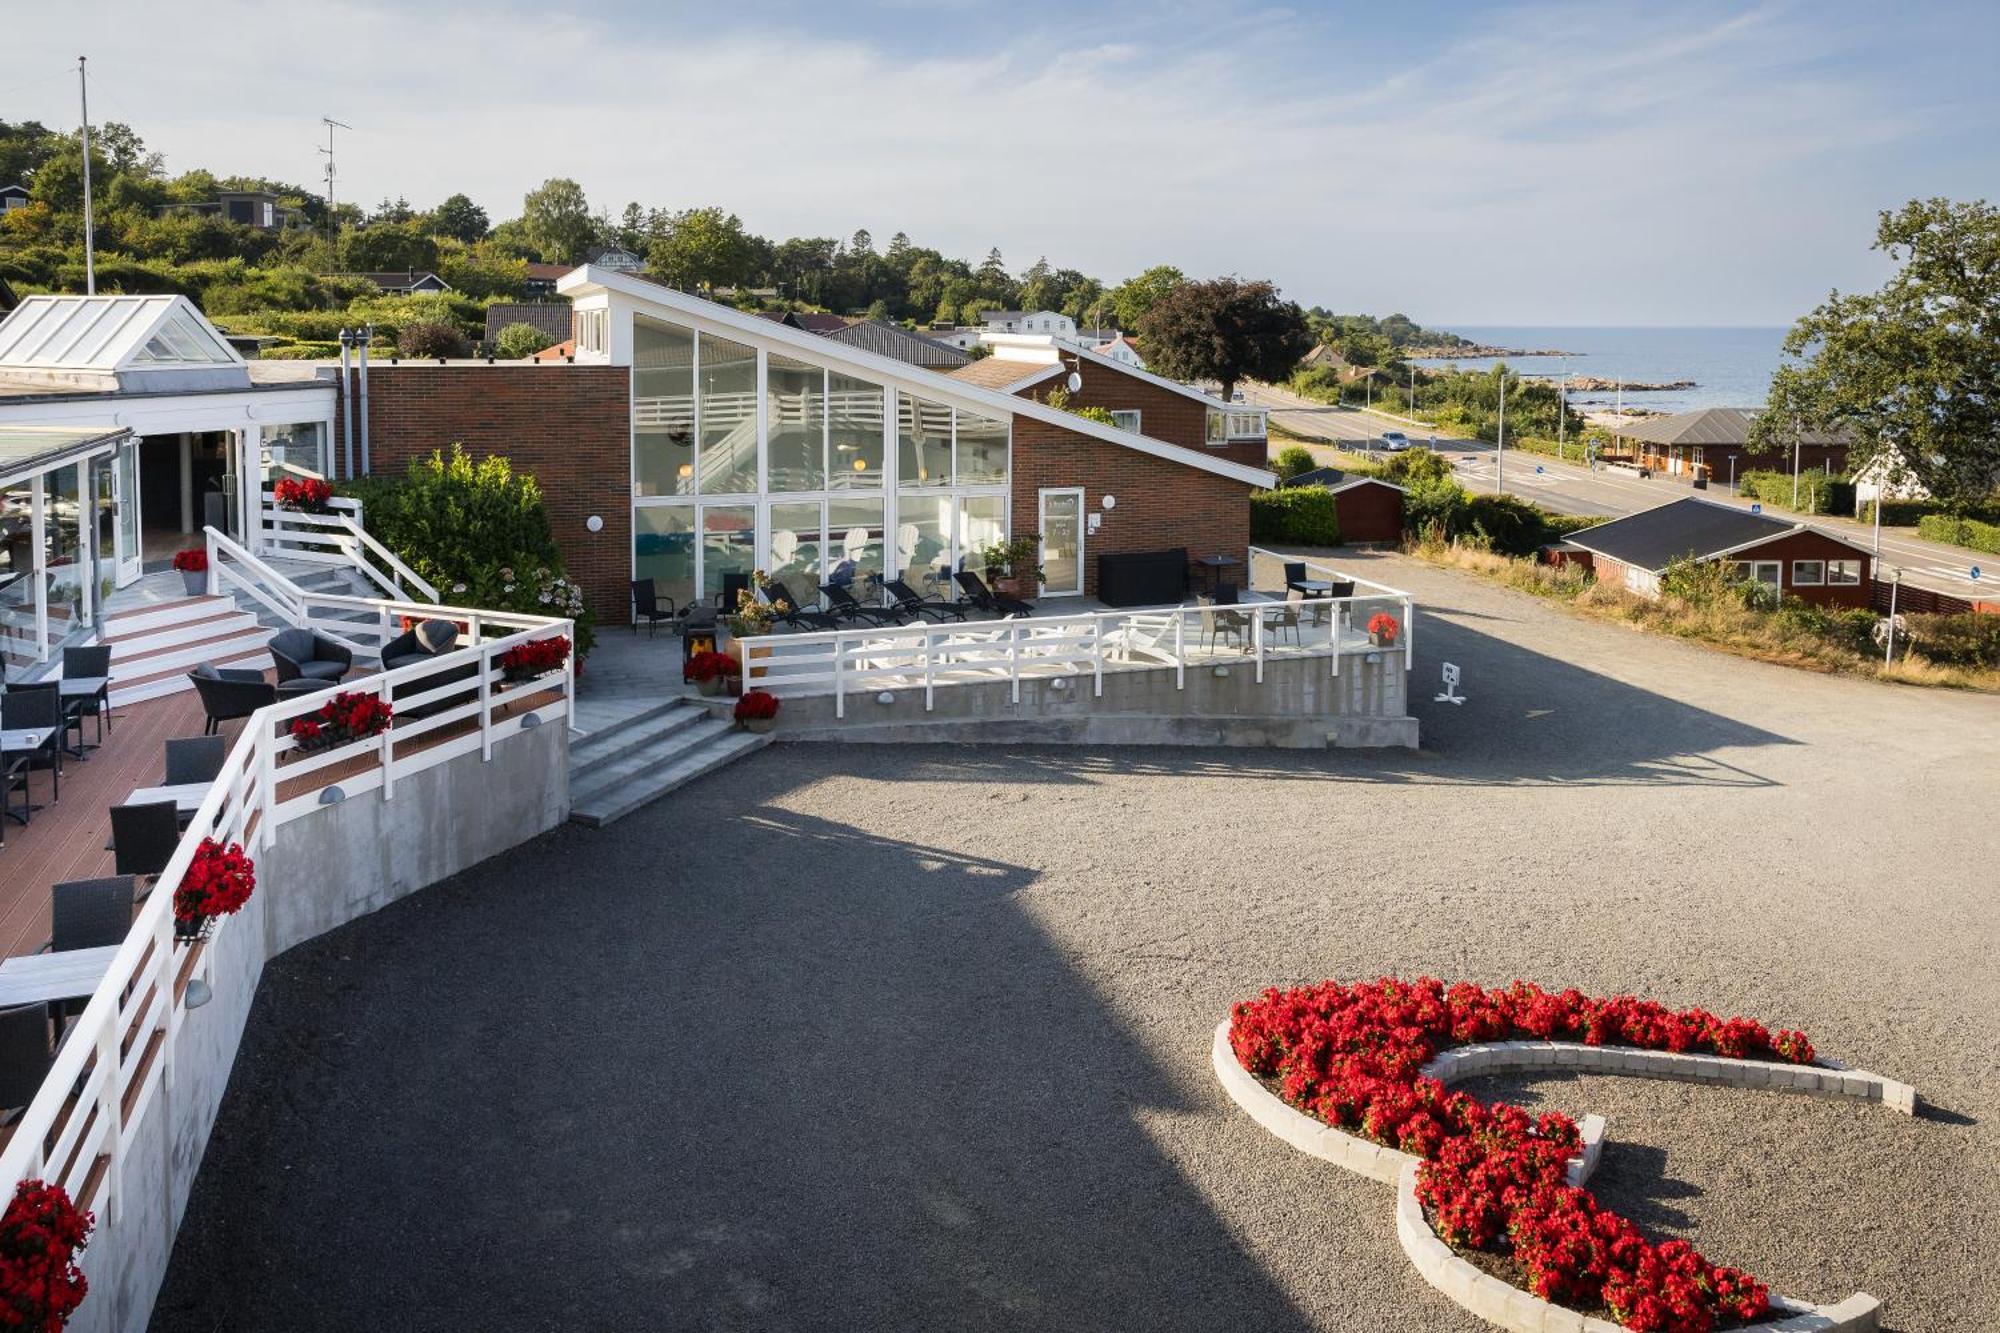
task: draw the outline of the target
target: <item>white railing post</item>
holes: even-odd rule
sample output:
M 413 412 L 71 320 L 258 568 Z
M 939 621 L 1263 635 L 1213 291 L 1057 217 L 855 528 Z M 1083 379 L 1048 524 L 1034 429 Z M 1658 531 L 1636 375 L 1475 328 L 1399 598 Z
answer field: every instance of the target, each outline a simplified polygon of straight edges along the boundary
M 932 711 L 934 706 L 934 674 L 935 628 L 927 626 L 924 630 L 923 646 L 925 703 L 926 712 Z
M 1406 672 L 1413 669 L 1413 598 L 1406 596 L 1402 599 L 1403 617 L 1403 630 L 1405 650 L 1405 666 Z
M 269 723 L 265 722 L 256 736 L 254 753 L 257 770 L 254 784 L 257 795 L 257 845 L 260 851 L 269 846 L 274 833 L 273 814 L 275 807 L 275 736 L 268 731 Z M 253 716 L 249 726 L 259 727 L 258 720 Z M 251 811 L 246 810 L 244 816 L 246 825 Z
M 1184 643 L 1185 613 L 1183 608 L 1177 608 L 1174 613 L 1174 650 L 1176 681 L 1176 690 L 1183 690 L 1185 685 L 1185 650 Z
M 1093 620 L 1092 660 L 1094 679 L 1093 698 L 1102 698 L 1104 654 L 1103 650 L 1104 628 L 1104 617 L 1100 615 Z
M 491 672 L 493 665 L 493 658 L 489 647 L 483 643 L 478 645 L 479 657 L 479 684 L 478 701 L 481 753 L 482 761 L 490 761 L 492 753 L 492 711 Z
M 122 1199 L 122 1085 L 119 1034 L 122 1027 L 117 1005 L 113 1004 L 103 1019 L 96 1035 L 96 1058 L 101 1074 L 98 1115 L 105 1128 L 106 1174 L 103 1183 L 104 1211 L 107 1221 L 118 1221 Z
M 205 534 L 207 565 L 205 584 L 205 595 L 213 596 L 217 594 L 219 587 L 218 563 L 219 555 L 214 530 L 208 529 Z
M 381 753 L 380 760 L 383 769 L 382 790 L 384 800 L 391 799 L 394 789 L 394 753 L 393 746 L 394 720 L 392 715 L 390 726 L 384 728 L 381 734 Z M 378 696 L 384 704 L 393 708 L 393 689 L 385 673 L 377 687 Z
M 1255 681 L 1259 684 L 1263 683 L 1264 671 L 1264 651 L 1263 635 L 1264 617 L 1262 612 L 1256 608 L 1258 604 L 1253 603 L 1251 613 L 1251 636 L 1255 659 Z
M 574 730 L 576 713 L 575 690 L 575 653 L 576 640 L 575 623 L 573 619 L 565 619 L 564 624 L 565 629 L 564 636 L 571 643 L 572 651 L 564 658 L 563 677 L 564 707 L 567 726 Z
M 842 632 L 836 632 L 833 639 L 833 677 L 837 719 L 844 719 L 844 646 Z
M 1009 669 L 1012 701 L 1015 705 L 1020 702 L 1019 653 L 1020 643 L 1020 622 L 1016 620 L 1009 620 Z

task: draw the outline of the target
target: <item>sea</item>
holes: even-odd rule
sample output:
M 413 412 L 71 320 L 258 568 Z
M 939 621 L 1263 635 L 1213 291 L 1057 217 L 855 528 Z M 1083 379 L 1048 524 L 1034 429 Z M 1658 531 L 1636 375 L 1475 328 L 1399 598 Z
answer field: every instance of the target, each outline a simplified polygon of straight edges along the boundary
M 1711 407 L 1758 407 L 1765 401 L 1773 374 L 1781 362 L 1782 327 L 1515 327 L 1440 325 L 1452 332 L 1482 345 L 1529 350 L 1553 349 L 1569 356 L 1504 358 L 1509 367 L 1524 374 L 1556 378 L 1567 373 L 1642 382 L 1695 381 L 1690 390 L 1625 393 L 1625 405 L 1672 413 Z M 1418 365 L 1483 370 L 1495 364 L 1489 357 L 1418 361 Z M 1581 408 L 1611 407 L 1617 391 L 1572 393 L 1571 402 Z

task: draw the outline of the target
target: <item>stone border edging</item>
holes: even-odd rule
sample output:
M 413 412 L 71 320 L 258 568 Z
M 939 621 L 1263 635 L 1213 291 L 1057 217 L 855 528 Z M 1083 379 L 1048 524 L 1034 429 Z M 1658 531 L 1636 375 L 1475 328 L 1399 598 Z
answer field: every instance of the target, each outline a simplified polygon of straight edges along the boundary
M 1418 1158 L 1336 1129 L 1289 1106 L 1258 1082 L 1235 1058 L 1226 1018 L 1217 1027 L 1211 1054 L 1216 1076 L 1229 1096 L 1260 1125 L 1301 1152 L 1397 1188 L 1396 1229 L 1404 1252 L 1429 1284 L 1472 1313 L 1515 1333 L 1622 1333 L 1621 1326 L 1558 1306 L 1486 1273 L 1457 1255 L 1431 1230 L 1414 1195 Z M 1422 1072 L 1446 1084 L 1479 1074 L 1550 1068 L 1852 1097 L 1877 1102 L 1913 1116 L 1918 1095 L 1912 1085 L 1827 1063 L 1809 1066 L 1557 1042 L 1503 1042 L 1452 1048 L 1425 1065 Z M 1818 1307 L 1773 1295 L 1770 1301 L 1781 1318 L 1744 1326 L 1732 1333 L 1877 1333 L 1880 1301 L 1859 1291 L 1834 1306 Z M 1577 1120 L 1585 1151 L 1570 1163 L 1570 1184 L 1581 1185 L 1593 1172 L 1601 1155 L 1606 1124 L 1602 1116 L 1586 1115 Z

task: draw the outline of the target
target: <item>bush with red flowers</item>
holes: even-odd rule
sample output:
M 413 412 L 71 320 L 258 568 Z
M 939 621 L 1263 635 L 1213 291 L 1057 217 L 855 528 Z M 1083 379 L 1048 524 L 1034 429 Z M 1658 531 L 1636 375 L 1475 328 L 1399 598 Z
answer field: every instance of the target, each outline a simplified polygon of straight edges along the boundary
M 567 636 L 558 635 L 547 638 L 533 640 L 508 649 L 499 656 L 498 662 L 508 679 L 524 679 L 560 669 L 570 655 L 571 644 Z
M 88 1285 L 76 1259 L 87 1244 L 95 1222 L 92 1213 L 77 1208 L 61 1186 L 30 1179 L 20 1181 L 0 1221 L 0 1325 L 46 1333 L 59 1333 L 87 1294 Z
M 1384 643 L 1394 643 L 1400 631 L 1400 624 L 1394 616 L 1386 612 L 1377 612 L 1369 620 L 1366 627 L 1369 634 L 1380 639 Z
M 684 674 L 685 680 L 697 683 L 739 675 L 742 669 L 740 661 L 732 655 L 712 651 L 696 652 L 688 662 Z
M 276 482 L 273 488 L 273 499 L 279 507 L 300 512 L 323 513 L 328 511 L 334 490 L 326 480 L 314 478 L 285 478 Z
M 172 897 L 177 930 L 183 938 L 200 938 L 216 918 L 237 912 L 251 897 L 255 887 L 254 864 L 239 843 L 222 844 L 206 837 L 198 848 Z
M 209 560 L 205 548 L 195 547 L 179 551 L 172 557 L 172 568 L 177 571 L 188 572 L 205 572 L 209 567 Z
M 341 692 L 315 712 L 294 719 L 289 726 L 289 732 L 298 750 L 308 753 L 321 751 L 379 735 L 391 725 L 393 706 L 375 693 Z
M 1650 1243 L 1632 1223 L 1598 1204 L 1589 1191 L 1566 1185 L 1566 1165 L 1582 1146 L 1575 1121 L 1554 1111 L 1535 1118 L 1505 1102 L 1486 1105 L 1419 1072 L 1439 1052 L 1454 1045 L 1511 1040 L 1557 1040 L 1810 1064 L 1815 1052 L 1802 1032 L 1769 1030 L 1750 1018 L 1721 1018 L 1702 1009 L 1678 1010 L 1629 996 L 1595 1000 L 1572 989 L 1553 995 L 1528 982 L 1495 991 L 1423 978 L 1274 989 L 1233 1007 L 1229 1039 L 1238 1061 L 1292 1106 L 1340 1129 L 1420 1157 L 1417 1192 L 1438 1235 L 1454 1246 L 1512 1257 L 1536 1295 L 1590 1313 L 1602 1311 L 1641 1333 L 1698 1333 L 1761 1317 L 1769 1310 L 1768 1289 L 1747 1273 L 1710 1263 L 1685 1242 Z
M 742 695 L 735 704 L 733 714 L 736 721 L 743 722 L 773 720 L 779 712 L 780 701 L 766 690 L 753 689 Z

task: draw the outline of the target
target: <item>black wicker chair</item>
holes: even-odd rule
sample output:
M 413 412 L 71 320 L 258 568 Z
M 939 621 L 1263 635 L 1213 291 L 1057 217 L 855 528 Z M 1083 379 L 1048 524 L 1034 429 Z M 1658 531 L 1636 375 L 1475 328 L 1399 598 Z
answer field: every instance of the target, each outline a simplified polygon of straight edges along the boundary
M 967 608 L 963 603 L 932 600 L 925 599 L 903 579 L 888 581 L 885 586 L 893 601 L 894 609 L 903 614 L 933 621 L 950 620 L 965 621 Z
M 111 709 L 108 699 L 108 687 L 111 670 L 111 647 L 107 645 L 66 647 L 62 652 L 62 677 L 68 680 L 96 678 L 105 681 L 94 694 L 70 697 L 77 711 L 79 737 L 81 741 L 81 717 L 95 717 L 97 743 L 101 745 L 105 735 L 111 730 Z
M 11 1122 L 39 1093 L 52 1067 L 54 1055 L 50 1042 L 49 1012 L 46 1005 L 35 1003 L 0 1009 L 0 1112 L 0 1123 Z
M 267 645 L 276 666 L 276 683 L 302 679 L 338 682 L 353 668 L 353 654 L 349 648 L 304 628 L 292 628 L 279 632 Z
M 663 597 L 657 593 L 655 582 L 651 577 L 631 581 L 631 593 L 633 609 L 633 627 L 635 634 L 642 619 L 647 625 L 649 638 L 653 636 L 657 625 L 663 621 L 671 627 L 676 623 L 677 613 L 675 601 L 670 597 Z
M 217 734 L 220 722 L 248 717 L 264 706 L 275 702 L 278 696 L 274 685 L 265 680 L 262 672 L 248 669 L 218 668 L 210 664 L 202 664 L 188 673 L 200 699 L 206 716 L 205 734 Z
M 51 678 L 29 683 L 17 683 L 9 687 L 9 694 L 33 695 L 44 694 L 56 700 L 56 712 L 59 719 L 58 748 L 61 753 L 81 760 L 85 758 L 82 721 L 84 700 L 80 698 L 66 698 L 61 695 L 59 680 Z M 70 745 L 67 738 L 73 730 L 76 738 L 74 746 Z
M 966 595 L 965 599 L 975 609 L 998 615 L 1028 616 L 1033 614 L 1034 608 L 1030 602 L 993 592 L 978 574 L 964 569 L 953 576 Z
M 23 760 L 28 768 L 46 765 L 51 769 L 54 798 L 59 798 L 63 738 L 66 726 L 64 709 L 52 681 L 48 687 L 13 685 L 0 698 L 0 730 L 55 728 L 54 732 L 47 741 L 33 750 L 13 752 L 13 757 Z
M 57 883 L 51 889 L 51 937 L 41 952 L 61 952 L 122 944 L 131 928 L 137 890 L 133 876 L 123 874 L 112 877 Z
M 5 846 L 5 820 L 10 817 L 23 824 L 29 823 L 33 803 L 28 798 L 28 757 L 20 754 L 0 754 L 0 848 Z M 12 794 L 16 791 L 21 792 L 21 810 L 16 814 L 12 808 Z
M 212 782 L 221 771 L 226 755 L 224 739 L 218 735 L 170 739 L 164 741 L 164 784 L 170 786 Z
M 115 806 L 110 812 L 117 875 L 156 876 L 164 871 L 178 844 L 181 830 L 176 803 L 169 801 Z

